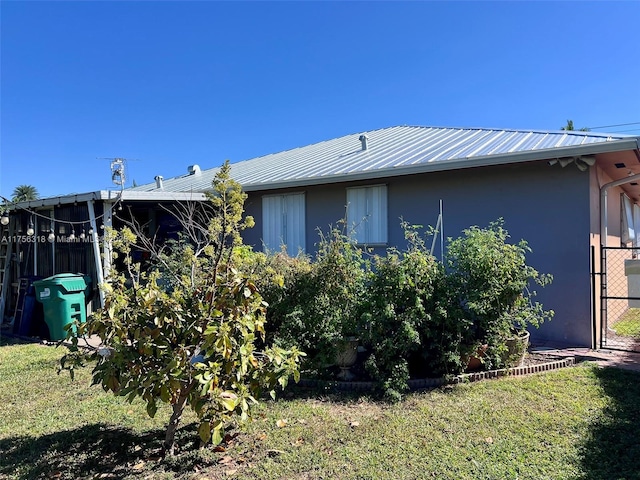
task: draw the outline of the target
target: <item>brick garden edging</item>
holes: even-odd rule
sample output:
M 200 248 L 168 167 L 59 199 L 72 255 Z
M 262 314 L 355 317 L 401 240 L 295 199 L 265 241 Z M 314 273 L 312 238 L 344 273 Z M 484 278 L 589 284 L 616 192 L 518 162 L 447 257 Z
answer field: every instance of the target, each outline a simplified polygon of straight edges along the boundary
M 480 372 L 460 374 L 449 379 L 443 378 L 413 379 L 409 381 L 409 386 L 412 391 L 434 388 L 448 384 L 455 384 L 496 378 L 508 376 L 521 376 L 548 371 L 556 370 L 561 368 L 570 367 L 575 365 L 575 357 L 568 357 L 568 358 L 537 364 Z M 307 388 L 326 388 L 341 391 L 366 391 L 373 390 L 377 386 L 376 382 L 368 381 L 332 381 L 302 378 L 296 386 Z

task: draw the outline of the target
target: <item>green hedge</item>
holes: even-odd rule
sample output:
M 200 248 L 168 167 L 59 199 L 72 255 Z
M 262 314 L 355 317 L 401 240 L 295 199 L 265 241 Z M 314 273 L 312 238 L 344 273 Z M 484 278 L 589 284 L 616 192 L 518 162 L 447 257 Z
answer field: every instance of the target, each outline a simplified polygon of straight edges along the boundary
M 263 297 L 269 305 L 267 311 L 268 338 L 283 346 L 297 345 L 308 354 L 304 367 L 307 373 L 325 377 L 337 373 L 331 367 L 339 340 L 352 336 L 358 337 L 363 350 L 360 357 L 363 368 L 355 368 L 362 379 L 375 379 L 386 396 L 396 399 L 407 389 L 409 377 L 434 377 L 458 374 L 465 370 L 469 356 L 481 348 L 486 351 L 482 359 L 486 368 L 501 368 L 507 360 L 506 338 L 530 326 L 536 327 L 554 315 L 534 300 L 533 285 L 543 286 L 551 282 L 551 276 L 541 274 L 525 262 L 530 250 L 526 242 L 509 243 L 509 236 L 501 219 L 484 228 L 473 226 L 463 231 L 458 238 L 448 240 L 446 256 L 443 263 L 431 255 L 417 227 L 402 222 L 407 245 L 404 249 L 390 248 L 385 255 L 371 255 L 354 243 L 348 232 L 334 227 L 326 233 L 320 232 L 317 255 L 313 258 L 302 256 L 292 258 L 281 252 L 274 255 L 252 254 L 251 264 Z

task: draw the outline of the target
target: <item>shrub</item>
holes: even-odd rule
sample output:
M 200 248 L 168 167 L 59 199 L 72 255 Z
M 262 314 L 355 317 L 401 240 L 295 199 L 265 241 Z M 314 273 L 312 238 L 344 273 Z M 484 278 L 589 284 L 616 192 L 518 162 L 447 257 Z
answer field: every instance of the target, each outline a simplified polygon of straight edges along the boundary
M 285 335 L 286 326 L 292 320 L 288 317 L 301 315 L 300 305 L 309 300 L 305 298 L 306 286 L 312 268 L 311 259 L 303 253 L 291 258 L 285 251 L 272 254 L 257 253 L 253 255 L 253 261 L 252 271 L 258 288 L 267 304 L 266 338 L 268 345 L 278 341 L 282 343 L 285 337 L 288 343 L 296 344 L 295 340 L 288 341 L 293 335 Z
M 346 337 L 359 335 L 357 320 L 360 302 L 363 296 L 364 284 L 368 263 L 364 258 L 362 250 L 355 245 L 354 241 L 338 228 L 330 228 L 328 233 L 319 232 L 320 239 L 316 256 L 310 264 L 303 258 L 290 259 L 281 254 L 270 263 L 282 281 L 280 286 L 265 290 L 266 299 L 270 304 L 270 317 L 277 328 L 274 334 L 277 343 L 284 346 L 298 344 L 307 354 L 304 365 L 308 373 L 326 373 L 326 367 L 334 362 L 339 341 Z
M 531 283 L 543 286 L 551 282 L 552 276 L 541 274 L 526 262 L 526 255 L 531 251 L 526 241 L 522 240 L 516 244 L 507 243 L 509 236 L 502 218 L 483 229 L 473 226 L 463 231 L 463 235 L 449 242 L 446 260 L 450 310 L 451 314 L 459 316 L 460 333 L 463 349 L 466 354 L 474 353 L 480 345 L 488 345 L 489 349 L 483 359 L 487 367 L 500 367 L 504 364 L 505 340 L 519 330 L 525 329 L 529 326 L 537 327 L 545 320 L 553 317 L 553 311 L 545 311 L 539 303 L 532 301 L 536 291 L 530 290 Z
M 389 398 L 397 399 L 408 387 L 412 358 L 417 365 L 420 372 L 440 372 L 448 368 L 448 351 L 455 348 L 455 344 L 445 332 L 449 327 L 445 324 L 447 317 L 440 300 L 444 279 L 444 270 L 439 261 L 428 252 L 416 229 L 403 222 L 402 224 L 409 247 L 404 251 L 390 248 L 385 256 L 375 256 L 373 271 L 369 274 L 364 302 L 361 307 L 361 321 L 366 327 L 365 344 L 370 353 L 365 365 L 369 374 L 379 382 L 381 388 Z

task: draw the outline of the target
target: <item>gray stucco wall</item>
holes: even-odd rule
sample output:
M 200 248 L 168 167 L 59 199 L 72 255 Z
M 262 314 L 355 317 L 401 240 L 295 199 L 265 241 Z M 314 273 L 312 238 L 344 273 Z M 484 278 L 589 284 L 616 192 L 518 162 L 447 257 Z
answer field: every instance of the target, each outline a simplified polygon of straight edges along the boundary
M 306 193 L 306 252 L 312 252 L 318 239 L 317 226 L 325 230 L 345 215 L 346 194 L 345 187 L 386 183 L 388 187 L 389 244 L 403 247 L 405 242 L 400 225 L 400 216 L 411 224 L 436 225 L 440 198 L 443 202 L 444 237 L 457 237 L 465 227 L 472 225 L 485 226 L 500 217 L 505 218 L 505 225 L 514 242 L 526 239 L 533 251 L 529 257 L 529 263 L 542 272 L 554 274 L 553 284 L 538 291 L 538 300 L 556 312 L 555 319 L 532 332 L 532 342 L 550 341 L 573 346 L 590 346 L 592 337 L 589 232 L 589 175 L 574 168 L 550 167 L 546 162 L 470 169 L 390 178 L 384 182 L 378 181 L 335 184 L 293 189 L 288 191 Z M 245 211 L 256 218 L 256 227 L 245 233 L 245 241 L 259 248 L 262 228 L 260 192 L 250 192 Z M 437 245 L 435 253 L 439 255 L 441 246 Z

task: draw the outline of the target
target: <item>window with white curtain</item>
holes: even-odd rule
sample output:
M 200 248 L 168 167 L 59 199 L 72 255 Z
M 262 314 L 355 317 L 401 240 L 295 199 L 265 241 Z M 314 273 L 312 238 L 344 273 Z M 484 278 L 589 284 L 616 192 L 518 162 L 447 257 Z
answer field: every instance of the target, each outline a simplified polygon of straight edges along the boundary
M 638 229 L 640 229 L 640 206 L 634 203 L 633 206 L 633 212 L 634 230 L 636 233 L 635 238 L 633 242 L 633 246 L 636 247 L 640 247 L 640 236 L 638 233 Z
M 378 185 L 374 186 L 347 188 L 347 220 L 349 228 L 357 243 L 370 245 L 379 244 L 386 244 L 388 240 L 387 223 L 387 189 L 386 185 Z
M 625 245 L 630 242 L 634 242 L 636 238 L 636 232 L 634 222 L 634 205 L 630 198 L 625 194 L 621 194 L 621 243 Z
M 262 197 L 263 236 L 262 234 L 263 247 L 265 251 L 279 251 L 284 245 L 289 255 L 294 256 L 305 249 L 305 196 L 303 192 L 294 194 L 274 195 L 266 195 Z

